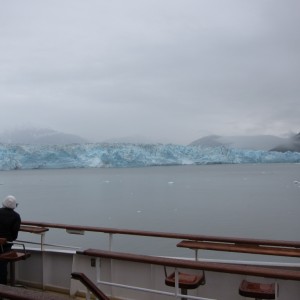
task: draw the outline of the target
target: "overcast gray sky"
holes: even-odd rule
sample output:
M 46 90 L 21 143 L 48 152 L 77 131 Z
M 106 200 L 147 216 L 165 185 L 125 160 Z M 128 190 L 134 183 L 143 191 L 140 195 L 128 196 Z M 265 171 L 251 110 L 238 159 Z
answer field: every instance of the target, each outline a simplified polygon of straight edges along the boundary
M 238 135 L 272 134 L 280 136 L 288 133 L 300 131 L 300 0 L 89 0 L 0 0 L 0 131 L 26 126 L 48 128 L 78 135 L 93 141 L 130 136 L 143 136 L 158 142 L 185 144 L 209 134 Z

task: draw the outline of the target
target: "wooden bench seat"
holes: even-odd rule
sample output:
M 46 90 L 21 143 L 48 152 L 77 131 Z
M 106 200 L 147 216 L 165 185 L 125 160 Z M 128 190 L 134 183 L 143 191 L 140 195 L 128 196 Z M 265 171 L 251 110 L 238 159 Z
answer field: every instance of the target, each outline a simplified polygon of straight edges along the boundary
M 276 289 L 279 289 L 278 288 L 277 284 L 273 283 L 268 284 L 264 283 L 250 282 L 246 280 L 243 280 L 239 288 L 239 293 L 241 296 L 253 298 L 258 299 L 276 299 L 276 293 L 277 295 Z
M 30 253 L 24 252 L 26 253 L 20 252 L 18 252 L 14 250 L 13 250 L 0 254 L 0 260 L 3 261 L 14 262 L 27 259 L 29 256 L 30 258 Z
M 2 254 L 3 248 L 1 247 L 7 243 L 7 240 L 4 238 L 0 238 L 0 245 L 1 249 L 0 256 L 0 261 L 5 261 L 9 263 L 10 265 L 10 284 L 13 286 L 15 283 L 15 262 L 22 260 L 24 260 L 31 256 L 29 252 L 28 254 L 25 250 L 25 246 L 24 245 L 23 251 L 9 250 L 11 251 L 3 252 Z
M 0 260 L 3 261 L 7 261 L 10 265 L 10 283 L 13 287 L 15 284 L 15 262 L 27 259 L 29 256 L 30 258 L 30 253 L 24 252 L 18 252 L 14 250 L 10 250 L 12 251 L 5 252 L 0 254 Z
M 209 271 L 216 272 L 237 274 L 253 276 L 272 278 L 282 279 L 287 280 L 293 280 L 300 281 L 300 271 L 284 269 L 279 267 L 275 268 L 271 268 L 258 266 L 248 265 L 243 265 L 228 263 L 205 262 L 190 260 L 171 258 L 135 254 L 119 252 L 101 250 L 97 249 L 88 249 L 84 251 L 77 251 L 77 254 L 85 255 L 93 257 L 105 258 L 118 260 L 131 261 L 140 263 L 144 263 L 157 265 L 168 266 L 178 268 L 192 269 Z

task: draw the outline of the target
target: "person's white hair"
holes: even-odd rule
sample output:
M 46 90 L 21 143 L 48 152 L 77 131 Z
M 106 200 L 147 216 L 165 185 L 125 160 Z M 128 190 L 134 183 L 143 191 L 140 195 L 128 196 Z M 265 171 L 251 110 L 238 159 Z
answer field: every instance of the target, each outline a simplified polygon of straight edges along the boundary
M 12 209 L 15 209 L 17 206 L 16 198 L 14 196 L 10 195 L 8 195 L 4 200 L 2 204 L 4 205 L 2 206 L 8 208 Z

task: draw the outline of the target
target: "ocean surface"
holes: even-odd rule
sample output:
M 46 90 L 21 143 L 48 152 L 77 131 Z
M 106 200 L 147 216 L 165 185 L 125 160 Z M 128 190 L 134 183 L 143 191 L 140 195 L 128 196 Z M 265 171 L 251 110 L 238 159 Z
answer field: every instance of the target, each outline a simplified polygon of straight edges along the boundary
M 299 240 L 300 210 L 300 163 L 274 163 L 272 164 L 229 164 L 162 166 L 125 168 L 91 168 L 18 170 L 0 171 L 0 198 L 10 194 L 16 195 L 19 205 L 17 209 L 23 220 L 118 228 L 139 229 L 143 230 L 243 237 L 291 240 Z M 177 241 L 145 238 L 134 239 L 124 236 L 119 236 L 114 239 L 114 249 L 121 251 L 131 251 L 141 253 L 164 255 L 191 254 L 188 250 L 175 248 Z M 54 242 L 62 244 L 69 242 L 78 247 L 97 247 L 106 249 L 109 237 L 89 234 L 82 236 L 66 235 L 52 230 L 47 234 L 46 242 Z

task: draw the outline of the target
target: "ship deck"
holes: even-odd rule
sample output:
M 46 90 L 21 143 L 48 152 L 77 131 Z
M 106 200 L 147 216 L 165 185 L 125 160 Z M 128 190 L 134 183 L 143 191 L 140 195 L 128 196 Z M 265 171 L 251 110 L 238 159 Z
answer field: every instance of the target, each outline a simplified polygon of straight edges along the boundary
M 82 299 L 90 299 L 99 291 L 98 299 L 141 299 L 146 300 L 179 299 L 183 296 L 180 288 L 179 273 L 183 271 L 193 275 L 205 272 L 205 284 L 189 291 L 185 299 L 211 300 L 220 299 L 241 300 L 245 298 L 240 295 L 238 291 L 240 283 L 244 280 L 248 280 L 265 284 L 276 283 L 280 292 L 275 299 L 298 300 L 300 293 L 300 243 L 296 241 L 282 241 L 196 235 L 108 228 L 34 222 L 23 222 L 20 235 L 20 239 L 16 245 L 14 251 L 23 252 L 22 244 L 26 245 L 26 259 L 15 261 L 14 284 L 26 287 L 21 293 L 21 297 L 14 295 L 9 296 L 9 292 L 13 293 L 14 287 L 1 286 L 0 295 L 7 299 L 24 299 L 28 300 L 39 299 L 49 300 Z M 175 246 L 186 249 L 187 253 L 195 252 L 195 257 L 170 257 L 121 252 L 114 248 L 114 240 L 121 236 L 140 237 L 148 237 L 162 239 L 173 239 Z M 98 248 L 69 248 L 64 245 L 50 245 L 45 242 L 45 235 L 54 229 L 59 230 L 64 234 L 71 234 L 80 239 L 85 239 L 85 233 L 108 236 L 108 245 L 102 245 Z M 243 260 L 233 259 L 227 260 L 219 259 L 218 252 L 243 253 L 250 254 L 255 257 L 266 257 L 266 260 Z M 174 271 L 174 287 L 166 286 L 165 282 L 166 276 L 164 269 L 169 273 Z M 40 237 L 38 242 L 34 243 L 23 240 L 22 233 L 30 234 Z M 201 255 L 204 251 L 212 251 L 216 257 L 210 259 L 204 259 Z M 292 258 L 290 262 L 270 261 L 270 257 L 279 257 Z M 72 277 L 75 273 L 85 275 L 89 282 L 77 280 L 76 276 Z

